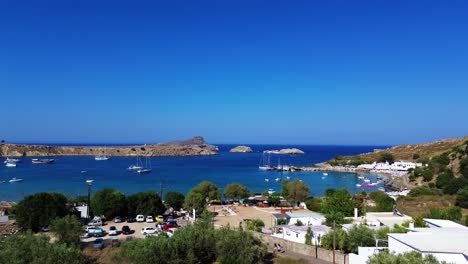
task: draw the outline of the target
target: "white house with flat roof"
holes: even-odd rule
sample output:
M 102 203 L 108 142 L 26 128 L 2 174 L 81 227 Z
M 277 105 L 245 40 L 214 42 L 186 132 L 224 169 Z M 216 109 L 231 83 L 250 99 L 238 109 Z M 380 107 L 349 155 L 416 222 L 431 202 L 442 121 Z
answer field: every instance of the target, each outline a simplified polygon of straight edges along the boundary
M 322 214 L 314 212 L 309 212 L 311 213 L 287 213 L 288 217 L 289 215 L 289 220 L 288 225 L 294 225 L 299 221 L 301 221 L 305 226 L 312 225 L 321 225 L 324 220 L 325 222 L 325 216 Z
M 410 251 L 416 251 L 421 253 L 424 255 L 431 254 L 440 261 L 446 261 L 447 263 L 464 264 L 468 263 L 468 228 L 450 227 L 444 227 L 442 228 L 414 228 L 411 232 L 404 234 L 388 234 L 388 247 L 389 251 L 398 254 L 404 253 Z
M 331 230 L 331 228 L 323 225 L 305 226 L 285 225 L 281 225 L 276 227 L 280 232 L 272 234 L 272 236 L 286 240 L 298 243 L 304 244 L 306 237 L 308 228 L 312 229 L 311 230 L 311 239 L 312 245 L 318 244 L 318 245 L 322 244 L 320 242 L 321 238 Z

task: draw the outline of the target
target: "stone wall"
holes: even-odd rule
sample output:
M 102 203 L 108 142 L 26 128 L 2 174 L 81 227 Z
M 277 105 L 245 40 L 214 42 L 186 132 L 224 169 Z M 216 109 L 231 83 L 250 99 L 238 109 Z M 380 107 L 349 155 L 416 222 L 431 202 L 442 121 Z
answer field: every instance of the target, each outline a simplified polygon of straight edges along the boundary
M 313 246 L 303 244 L 281 239 L 268 235 L 257 233 L 254 234 L 260 238 L 263 242 L 271 245 L 275 244 L 280 244 L 282 248 L 283 248 L 287 251 L 294 252 L 299 254 L 311 256 L 329 262 L 333 262 L 333 250 L 328 250 L 321 248 L 317 248 L 317 256 L 316 253 L 316 248 Z M 347 254 L 344 254 L 339 251 L 335 251 L 335 263 L 340 264 L 349 264 L 349 258 Z

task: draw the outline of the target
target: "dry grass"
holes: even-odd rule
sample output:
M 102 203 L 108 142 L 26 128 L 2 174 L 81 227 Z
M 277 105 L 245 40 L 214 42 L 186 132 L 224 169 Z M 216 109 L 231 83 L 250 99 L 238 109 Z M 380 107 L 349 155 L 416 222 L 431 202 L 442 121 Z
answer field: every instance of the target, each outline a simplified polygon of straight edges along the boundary
M 453 207 L 455 205 L 455 201 L 456 197 L 448 195 L 438 196 L 433 196 L 427 195 L 429 196 L 407 197 L 401 197 L 397 202 L 397 206 L 399 210 L 403 213 L 414 217 L 426 212 L 432 208 L 436 208 L 445 209 L 449 207 Z
M 302 259 L 298 259 L 290 257 L 285 256 L 275 257 L 274 262 L 276 264 L 307 264 L 314 263 L 307 260 Z
M 413 160 L 413 155 L 416 154 L 421 158 L 429 158 L 433 156 L 438 155 L 458 145 L 463 143 L 468 140 L 468 136 L 462 138 L 446 139 L 434 142 L 419 144 L 405 145 L 397 146 L 387 149 L 374 151 L 374 152 L 362 154 L 355 156 L 346 156 L 342 158 L 348 160 L 357 159 L 361 159 L 367 162 L 377 161 L 382 153 L 389 153 L 393 155 L 396 160 Z

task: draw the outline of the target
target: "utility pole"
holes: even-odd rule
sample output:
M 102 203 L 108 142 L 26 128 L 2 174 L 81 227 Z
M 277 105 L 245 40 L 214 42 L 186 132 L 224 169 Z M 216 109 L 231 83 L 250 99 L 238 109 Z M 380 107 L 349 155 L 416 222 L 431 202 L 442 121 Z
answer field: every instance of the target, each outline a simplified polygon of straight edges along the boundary
M 336 263 L 335 260 L 335 256 L 336 240 L 336 225 L 334 220 L 333 223 L 333 262 L 334 264 Z

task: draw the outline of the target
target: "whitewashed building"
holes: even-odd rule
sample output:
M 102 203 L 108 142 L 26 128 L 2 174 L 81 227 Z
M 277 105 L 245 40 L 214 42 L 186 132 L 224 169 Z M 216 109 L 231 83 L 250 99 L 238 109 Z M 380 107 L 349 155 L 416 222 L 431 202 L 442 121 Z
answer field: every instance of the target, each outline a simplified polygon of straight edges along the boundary
M 289 215 L 289 220 L 288 225 L 295 225 L 298 221 L 302 222 L 305 226 L 314 225 L 321 225 L 324 220 L 325 222 L 325 216 L 322 214 L 314 212 L 309 212 L 311 213 L 287 213 L 288 217 Z
M 286 240 L 298 243 L 304 244 L 306 237 L 309 226 L 311 230 L 311 239 L 312 245 L 320 245 L 320 239 L 332 229 L 326 226 L 321 225 L 307 226 L 283 225 L 275 227 L 280 231 L 272 235 L 272 236 Z

